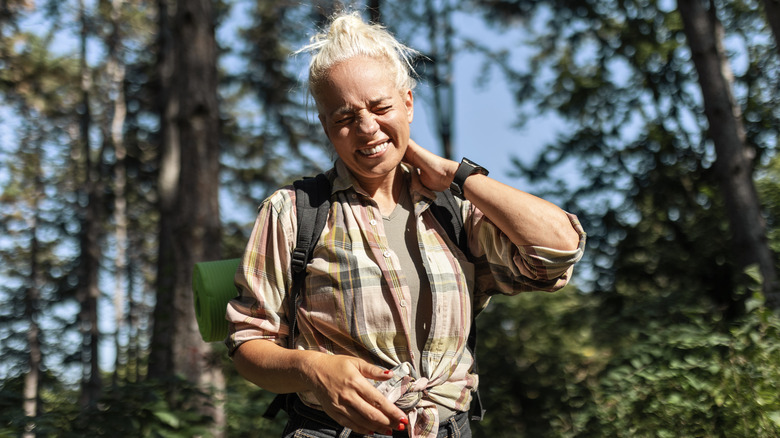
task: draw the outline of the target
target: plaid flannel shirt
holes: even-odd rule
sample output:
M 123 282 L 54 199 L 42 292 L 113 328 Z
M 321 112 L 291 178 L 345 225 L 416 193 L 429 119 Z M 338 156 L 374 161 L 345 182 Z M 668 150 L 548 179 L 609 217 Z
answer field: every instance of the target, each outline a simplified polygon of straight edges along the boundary
M 483 309 L 495 293 L 510 295 L 535 290 L 553 291 L 562 288 L 569 280 L 574 264 L 582 257 L 586 235 L 574 214 L 569 216 L 572 226 L 580 235 L 579 247 L 573 251 L 561 251 L 543 247 L 515 245 L 470 202 L 458 200 L 472 257 L 471 262 L 448 237 L 428 208 L 436 195 L 421 184 L 418 175 L 403 165 L 414 207 L 419 245 L 430 284 L 433 301 L 430 335 L 422 351 L 421 369 L 415 371 L 426 381 L 416 384 L 424 395 L 411 413 L 413 436 L 435 437 L 439 422 L 436 403 L 454 411 L 467 411 L 479 377 L 471 372 L 473 357 L 466 346 L 474 312 Z M 359 187 L 342 161 L 338 160 L 329 174 L 333 182 L 329 217 L 307 269 L 305 291 L 297 307 L 297 324 L 300 331 L 295 342 L 296 348 L 358 357 L 388 369 L 415 362 L 410 346 L 411 326 L 410 311 L 411 295 L 396 255 L 389 246 L 378 205 Z M 288 186 L 277 191 L 261 204 L 251 236 L 235 279 L 241 295 L 228 304 L 227 317 L 230 324 L 230 335 L 226 341 L 231 355 L 242 342 L 254 339 L 267 339 L 286 347 L 289 333 L 286 298 L 292 282 L 291 259 L 297 231 L 294 187 Z M 301 393 L 300 397 L 308 406 L 319 407 L 312 393 Z

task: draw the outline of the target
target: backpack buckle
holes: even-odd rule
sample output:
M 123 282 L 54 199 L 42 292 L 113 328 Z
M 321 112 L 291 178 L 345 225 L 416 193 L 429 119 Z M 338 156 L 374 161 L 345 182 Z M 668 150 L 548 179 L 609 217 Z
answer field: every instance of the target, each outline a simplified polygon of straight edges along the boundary
M 307 254 L 305 250 L 296 247 L 293 252 L 292 256 L 291 267 L 294 273 L 298 273 L 304 270 L 307 263 Z

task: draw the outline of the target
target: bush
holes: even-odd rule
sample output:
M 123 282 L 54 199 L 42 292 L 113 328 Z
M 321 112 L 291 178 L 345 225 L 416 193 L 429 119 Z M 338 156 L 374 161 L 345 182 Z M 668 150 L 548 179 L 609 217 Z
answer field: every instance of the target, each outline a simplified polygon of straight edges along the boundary
M 713 436 L 744 437 L 780 437 L 780 400 L 777 395 L 780 378 L 780 318 L 761 305 L 759 295 L 748 301 L 750 312 L 724 329 L 721 322 L 703 315 L 692 314 L 688 322 L 668 325 L 661 322 L 649 324 L 638 331 L 636 342 L 613 357 L 595 384 L 590 387 L 593 397 L 592 403 L 580 412 L 581 422 L 587 425 L 579 436 L 646 437 Z
M 780 317 L 765 307 L 759 293 L 746 300 L 745 313 L 730 322 L 708 308 L 675 309 L 673 317 L 637 320 L 629 318 L 613 334 L 611 342 L 605 342 L 603 333 L 594 335 L 603 324 L 594 313 L 597 302 L 592 295 L 562 291 L 551 295 L 543 294 L 499 298 L 480 319 L 481 337 L 479 353 L 481 392 L 488 411 L 486 420 L 474 426 L 475 436 L 552 437 L 778 437 L 780 431 Z

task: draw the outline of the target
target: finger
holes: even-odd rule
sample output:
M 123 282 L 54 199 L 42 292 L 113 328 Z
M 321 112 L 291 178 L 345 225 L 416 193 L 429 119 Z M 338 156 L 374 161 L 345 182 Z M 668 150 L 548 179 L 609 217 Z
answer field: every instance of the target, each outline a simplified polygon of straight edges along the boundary
M 389 418 L 380 411 L 362 399 L 358 399 L 354 405 L 348 405 L 334 406 L 335 410 L 326 410 L 327 414 L 336 421 L 343 426 L 349 428 L 356 433 L 369 435 L 375 432 L 385 432 L 392 429 L 400 423 L 393 419 Z
M 406 422 L 406 415 L 392 403 L 387 400 L 376 390 L 378 397 L 372 399 L 367 397 L 364 402 L 355 408 L 356 414 L 364 419 L 359 422 L 363 427 L 377 431 L 385 431 L 400 428 L 401 424 Z
M 388 425 L 392 427 L 396 427 L 402 418 L 406 418 L 406 414 L 401 410 L 392 402 L 387 399 L 383 394 L 372 385 L 366 387 L 361 389 L 361 397 L 369 407 L 365 412 L 372 412 L 371 418 L 379 420 L 384 425 Z M 379 418 L 372 415 L 379 414 Z
M 367 362 L 359 360 L 356 365 L 358 370 L 364 377 L 375 380 L 384 381 L 390 379 L 393 375 L 392 371 L 378 366 L 373 365 Z
M 354 383 L 352 390 L 355 396 L 344 400 L 347 409 L 354 410 L 358 418 L 352 418 L 362 425 L 377 430 L 385 430 L 381 428 L 397 428 L 401 419 L 405 419 L 406 415 L 366 379 Z M 380 372 L 384 379 L 389 378 L 393 372 L 385 373 L 386 370 L 361 361 L 357 366 L 358 370 L 365 376 L 370 378 L 372 373 Z
M 403 159 L 414 167 L 418 167 L 420 158 L 420 151 L 424 149 L 410 138 L 408 144 L 405 154 Z

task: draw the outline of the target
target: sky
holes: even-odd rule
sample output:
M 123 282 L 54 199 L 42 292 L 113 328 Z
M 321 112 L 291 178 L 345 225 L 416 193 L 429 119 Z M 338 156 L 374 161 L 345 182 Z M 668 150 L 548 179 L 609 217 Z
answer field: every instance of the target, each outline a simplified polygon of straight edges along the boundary
M 461 54 L 456 57 L 455 68 L 455 93 L 454 154 L 457 159 L 464 156 L 480 164 L 491 172 L 490 176 L 506 184 L 522 189 L 528 183 L 522 179 L 507 176 L 514 169 L 509 158 L 515 156 L 529 164 L 546 145 L 552 142 L 563 123 L 552 116 L 533 118 L 522 128 L 514 127 L 517 120 L 517 106 L 502 75 L 495 71 L 491 76 L 491 80 L 483 87 L 476 87 L 475 83 L 479 76 L 483 61 L 477 54 Z M 456 15 L 454 26 L 472 38 L 487 42 L 494 49 L 501 48 L 501 43 L 519 57 L 524 55 L 516 49 L 523 36 L 520 30 L 501 34 L 487 27 L 479 18 L 468 15 Z M 422 100 L 418 100 L 415 117 L 412 127 L 412 136 L 421 145 L 435 151 L 439 148 L 435 133 L 435 127 L 429 116 L 433 114 Z

